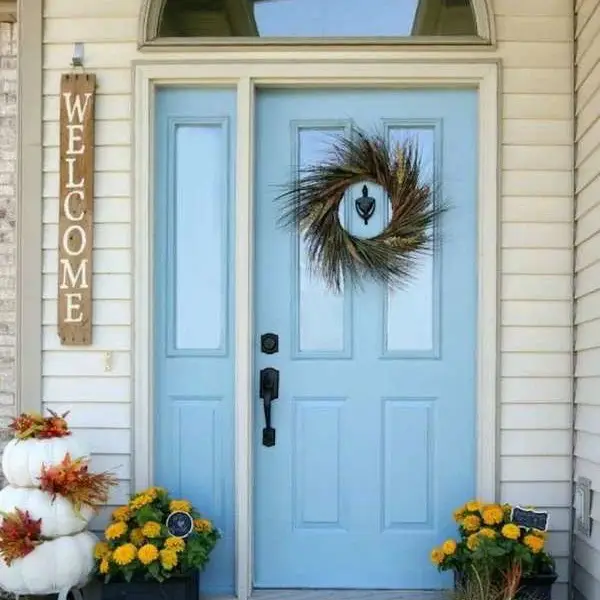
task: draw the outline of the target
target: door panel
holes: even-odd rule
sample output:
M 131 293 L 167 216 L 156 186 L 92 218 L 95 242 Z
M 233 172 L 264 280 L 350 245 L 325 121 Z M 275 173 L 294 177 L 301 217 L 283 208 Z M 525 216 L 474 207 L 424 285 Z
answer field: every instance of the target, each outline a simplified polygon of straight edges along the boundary
M 256 115 L 255 263 L 256 349 L 255 370 L 273 366 L 280 371 L 279 399 L 273 403 L 272 418 L 277 434 L 275 447 L 263 447 L 261 432 L 265 419 L 257 387 L 254 403 L 255 435 L 255 586 L 262 587 L 433 589 L 447 583 L 428 562 L 431 547 L 453 532 L 452 509 L 475 491 L 476 148 L 477 94 L 471 90 L 263 90 L 258 93 Z M 441 219 L 442 250 L 423 262 L 417 278 L 405 291 L 391 291 L 373 283 L 335 295 L 307 272 L 302 240 L 277 224 L 280 209 L 273 201 L 296 168 L 321 159 L 336 134 L 354 127 L 384 129 L 392 141 L 414 136 L 423 150 L 424 177 L 435 180 L 452 207 Z M 362 184 L 352 188 L 340 211 L 349 230 L 371 236 L 382 229 L 390 212 L 382 192 L 374 186 L 368 191 L 377 198 L 377 212 L 366 227 L 354 211 L 353 200 L 360 195 Z M 280 335 L 279 353 L 268 355 L 260 352 L 260 335 L 269 331 Z
M 156 164 L 154 220 L 155 224 L 154 334 L 155 358 L 154 412 L 155 418 L 155 483 L 169 489 L 176 497 L 187 498 L 222 530 L 223 536 L 202 579 L 202 590 L 216 593 L 232 593 L 234 588 L 233 383 L 234 374 L 233 319 L 233 176 L 234 172 L 236 96 L 233 90 L 164 88 L 157 92 L 155 131 Z

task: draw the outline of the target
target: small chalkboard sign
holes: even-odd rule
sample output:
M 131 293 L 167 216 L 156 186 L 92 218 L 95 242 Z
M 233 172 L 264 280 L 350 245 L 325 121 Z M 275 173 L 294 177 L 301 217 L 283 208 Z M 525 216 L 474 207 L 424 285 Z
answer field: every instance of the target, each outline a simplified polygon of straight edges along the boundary
M 511 521 L 520 527 L 527 529 L 535 529 L 541 531 L 547 531 L 549 518 L 548 512 L 538 511 L 531 509 L 527 509 L 517 506 L 512 509 Z
M 180 538 L 184 538 L 190 535 L 194 528 L 194 524 L 193 519 L 189 513 L 182 511 L 176 511 L 169 514 L 166 521 L 166 525 L 167 529 L 172 536 Z

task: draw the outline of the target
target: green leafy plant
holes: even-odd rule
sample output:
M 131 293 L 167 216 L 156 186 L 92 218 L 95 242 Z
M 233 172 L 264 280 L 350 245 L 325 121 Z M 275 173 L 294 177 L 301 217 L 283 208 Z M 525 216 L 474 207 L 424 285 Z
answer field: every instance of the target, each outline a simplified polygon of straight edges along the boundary
M 210 555 L 221 535 L 219 531 L 210 520 L 206 519 L 186 500 L 173 499 L 164 488 L 153 487 L 133 495 L 128 504 L 114 510 L 111 521 L 105 530 L 105 540 L 98 543 L 95 550 L 96 574 L 107 583 L 113 579 L 129 581 L 136 579 L 154 580 L 161 582 L 174 576 L 187 574 L 197 569 L 203 569 L 209 560 Z M 192 517 L 194 526 L 190 535 L 184 538 L 172 536 L 167 529 L 166 520 L 172 512 L 186 512 Z

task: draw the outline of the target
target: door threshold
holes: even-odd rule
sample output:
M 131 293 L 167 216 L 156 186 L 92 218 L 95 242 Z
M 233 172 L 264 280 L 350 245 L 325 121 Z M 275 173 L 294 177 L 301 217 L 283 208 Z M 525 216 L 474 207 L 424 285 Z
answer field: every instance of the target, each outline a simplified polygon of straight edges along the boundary
M 250 600 L 445 600 L 448 596 L 448 590 L 349 590 L 327 589 L 266 589 L 262 590 L 254 590 Z

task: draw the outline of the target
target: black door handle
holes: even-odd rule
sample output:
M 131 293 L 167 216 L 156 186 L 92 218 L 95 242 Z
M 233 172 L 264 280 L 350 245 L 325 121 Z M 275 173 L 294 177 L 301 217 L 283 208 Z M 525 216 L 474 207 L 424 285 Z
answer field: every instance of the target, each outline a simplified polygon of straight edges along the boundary
M 276 434 L 271 422 L 271 408 L 272 402 L 278 398 L 279 388 L 279 370 L 270 367 L 260 370 L 260 398 L 262 399 L 265 418 L 265 426 L 263 429 L 263 437 L 262 441 L 264 446 L 271 447 L 275 445 Z

